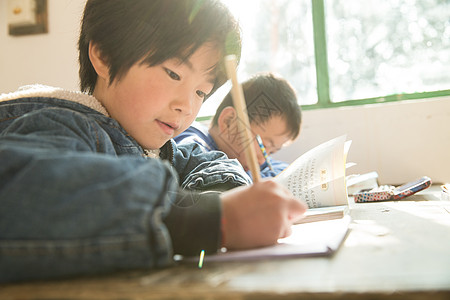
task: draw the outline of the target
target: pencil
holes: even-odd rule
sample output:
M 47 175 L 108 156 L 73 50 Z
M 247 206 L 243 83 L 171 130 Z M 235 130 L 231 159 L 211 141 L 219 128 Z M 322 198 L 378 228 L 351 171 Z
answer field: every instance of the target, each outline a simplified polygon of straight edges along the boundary
M 274 171 L 273 167 L 270 161 L 269 157 L 267 153 L 264 145 L 260 136 L 258 135 L 256 135 L 256 139 L 258 143 L 263 155 L 265 159 L 267 164 L 271 171 Z
M 242 88 L 237 79 L 237 75 L 236 70 L 237 64 L 236 55 L 229 55 L 225 57 L 225 65 L 228 78 L 232 81 L 232 87 L 231 91 L 233 103 L 236 110 L 238 119 L 239 119 L 238 126 L 243 141 L 247 141 L 242 144 L 247 145 L 244 149 L 245 156 L 254 182 L 255 184 L 261 180 L 260 167 L 257 160 L 255 147 L 253 147 L 253 142 L 248 115 L 246 112 L 246 106 L 243 92 Z

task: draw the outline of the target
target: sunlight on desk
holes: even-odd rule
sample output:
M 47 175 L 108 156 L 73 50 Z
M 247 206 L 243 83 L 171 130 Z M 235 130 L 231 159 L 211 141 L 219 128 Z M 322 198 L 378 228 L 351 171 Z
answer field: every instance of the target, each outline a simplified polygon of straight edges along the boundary
M 450 226 L 450 202 L 444 201 L 422 201 L 418 202 L 414 202 L 402 203 L 403 202 L 395 203 L 386 203 L 385 205 L 390 208 L 400 210 L 404 212 L 415 216 L 421 218 L 443 225 Z
M 390 234 L 392 232 L 387 227 L 379 225 L 375 221 L 371 220 L 355 220 L 350 227 L 352 233 L 347 239 L 345 245 L 348 247 L 352 247 L 364 245 L 367 245 L 383 247 L 389 247 L 390 245 L 400 243 L 400 241 L 396 238 Z

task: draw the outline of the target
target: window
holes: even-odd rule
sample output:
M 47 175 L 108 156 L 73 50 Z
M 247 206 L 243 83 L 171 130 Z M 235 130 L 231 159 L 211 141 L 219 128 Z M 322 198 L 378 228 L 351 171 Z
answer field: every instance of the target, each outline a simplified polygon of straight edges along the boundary
M 243 33 L 243 47 L 241 63 L 238 70 L 239 81 L 243 81 L 255 73 L 269 71 L 277 73 L 286 78 L 294 86 L 303 109 L 359 104 L 450 95 L 450 12 L 450 0 L 253 0 L 222 0 L 239 20 Z M 206 108 L 201 111 L 201 115 L 212 115 L 219 102 L 230 88 L 229 84 L 205 103 Z
M 450 1 L 434 0 L 346 0 L 345 5 L 340 1 L 325 1 L 326 21 L 326 30 L 330 86 L 330 98 L 334 101 L 339 101 L 383 96 L 393 94 L 407 94 L 450 89 L 450 27 Z

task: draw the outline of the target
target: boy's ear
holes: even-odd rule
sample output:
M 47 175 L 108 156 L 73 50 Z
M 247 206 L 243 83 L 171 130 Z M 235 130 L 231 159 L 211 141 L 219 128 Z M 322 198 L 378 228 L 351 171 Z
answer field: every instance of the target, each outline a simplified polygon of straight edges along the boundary
M 109 69 L 108 65 L 104 59 L 103 60 L 101 52 L 97 45 L 91 42 L 89 44 L 89 56 L 91 63 L 97 74 L 100 78 L 102 78 L 108 82 L 109 74 Z
M 218 120 L 218 124 L 220 132 L 222 132 L 226 130 L 231 126 L 232 126 L 236 119 L 237 115 L 236 111 L 234 107 L 228 106 L 223 109 L 219 116 Z

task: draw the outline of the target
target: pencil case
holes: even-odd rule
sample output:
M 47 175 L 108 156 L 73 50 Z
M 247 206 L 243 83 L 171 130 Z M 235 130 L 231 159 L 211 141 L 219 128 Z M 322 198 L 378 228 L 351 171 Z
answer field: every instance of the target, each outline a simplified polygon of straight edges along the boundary
M 405 184 L 398 187 L 390 186 L 383 186 L 366 191 L 359 192 L 354 194 L 354 201 L 358 203 L 366 202 L 389 201 L 396 200 L 400 200 L 406 197 L 414 194 L 429 187 L 432 183 L 430 178 L 426 176 L 419 179 Z

